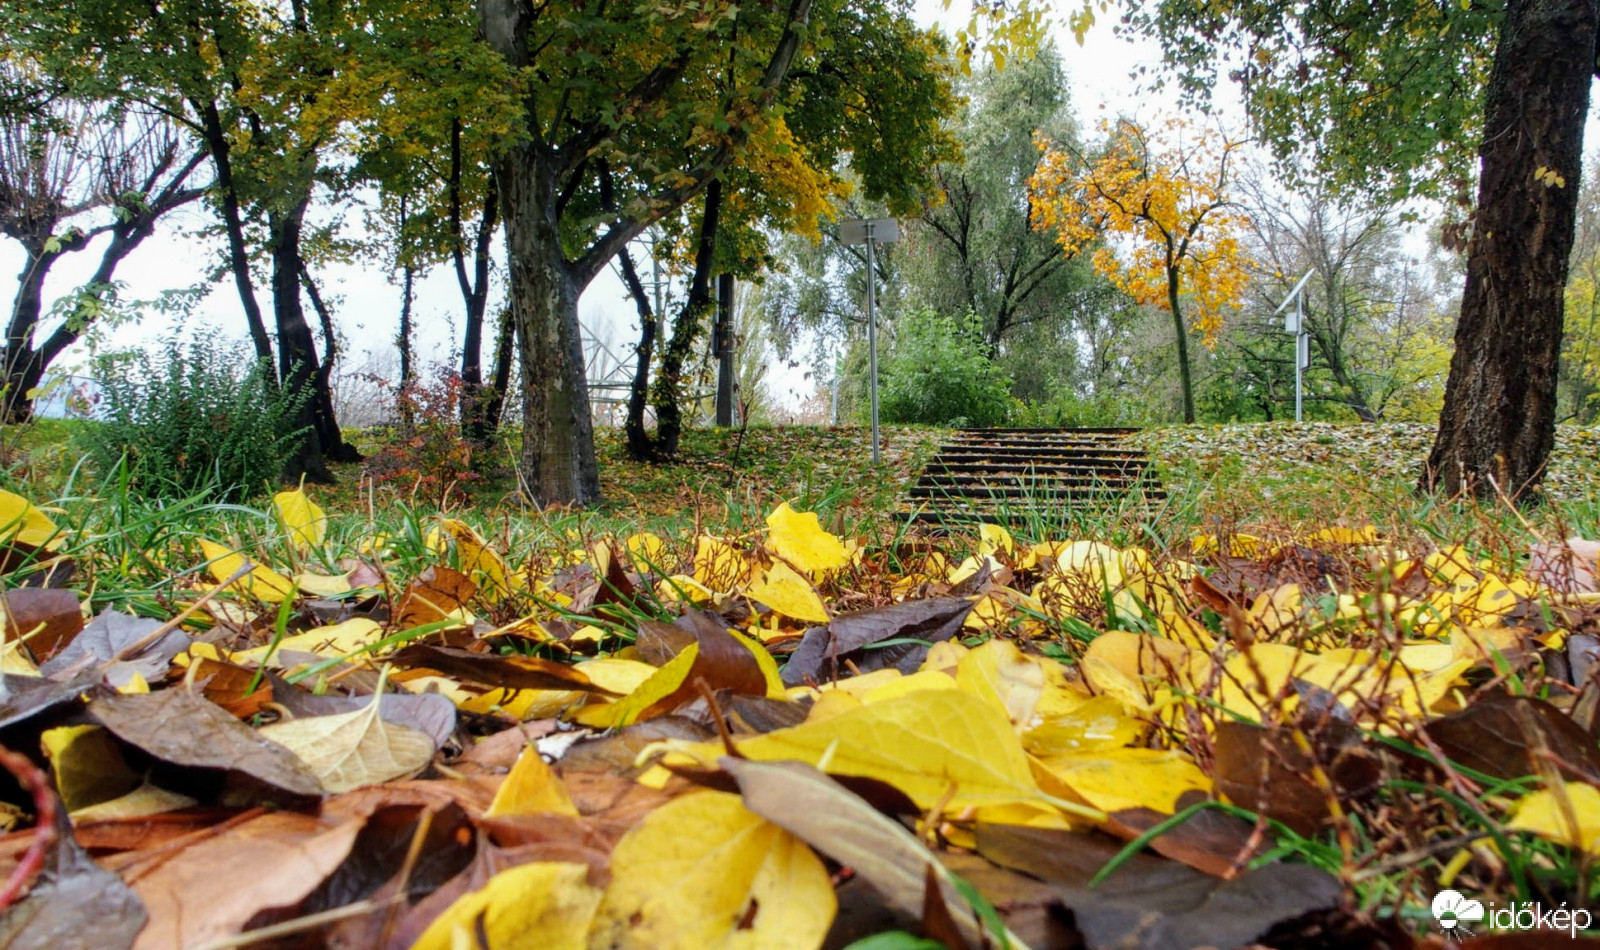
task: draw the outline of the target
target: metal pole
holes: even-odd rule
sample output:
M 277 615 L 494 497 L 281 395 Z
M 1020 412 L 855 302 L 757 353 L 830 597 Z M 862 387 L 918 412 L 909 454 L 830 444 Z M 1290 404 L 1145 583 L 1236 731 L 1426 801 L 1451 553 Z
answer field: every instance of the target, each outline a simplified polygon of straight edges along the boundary
M 1303 421 L 1303 365 L 1302 352 L 1304 344 L 1303 295 L 1297 295 L 1296 300 L 1297 326 L 1294 357 L 1295 365 L 1295 420 L 1298 424 Z
M 881 463 L 880 450 L 879 407 L 877 357 L 877 338 L 875 316 L 875 279 L 874 240 L 869 222 L 866 241 L 868 278 L 867 285 L 867 310 L 869 357 L 869 382 L 872 448 L 872 460 L 875 466 Z

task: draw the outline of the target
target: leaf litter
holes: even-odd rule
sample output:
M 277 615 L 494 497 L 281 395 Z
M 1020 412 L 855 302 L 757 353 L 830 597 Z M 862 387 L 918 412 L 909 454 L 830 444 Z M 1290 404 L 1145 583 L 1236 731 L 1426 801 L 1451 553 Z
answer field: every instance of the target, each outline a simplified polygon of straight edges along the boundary
M 1456 545 L 1404 551 L 1367 526 L 1196 536 L 1165 552 L 1068 537 L 1023 540 L 992 524 L 968 538 L 903 539 L 903 551 L 836 534 L 785 502 L 754 530 L 725 537 L 592 539 L 560 551 L 511 551 L 457 520 L 441 518 L 424 537 L 425 563 L 396 578 L 378 543 L 336 575 L 303 570 L 326 544 L 328 515 L 301 492 L 279 493 L 271 511 L 284 543 L 257 548 L 201 538 L 163 618 L 100 611 L 67 587 L 9 592 L 0 743 L 31 760 L 32 791 L 8 798 L 1 858 L 21 879 L 3 895 L 5 946 L 233 947 L 284 940 L 296 946 L 459 947 L 836 947 L 875 927 L 909 929 L 899 946 L 1276 947 L 1426 945 L 1419 913 L 1443 886 L 1502 899 L 1587 900 L 1586 856 L 1600 852 L 1600 759 L 1594 732 L 1595 547 L 1579 539 L 1529 552 L 1526 566 L 1501 564 Z M 49 551 L 62 533 L 24 498 L 0 494 L 18 526 L 7 550 Z M 106 910 L 75 922 L 60 909 L 69 897 Z

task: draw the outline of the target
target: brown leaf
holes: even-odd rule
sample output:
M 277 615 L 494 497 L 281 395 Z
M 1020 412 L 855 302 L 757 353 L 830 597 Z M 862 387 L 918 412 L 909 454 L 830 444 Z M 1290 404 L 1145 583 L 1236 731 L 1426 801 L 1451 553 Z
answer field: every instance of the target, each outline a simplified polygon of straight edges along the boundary
M 1565 714 L 1543 700 L 1491 692 L 1459 712 L 1431 721 L 1424 727 L 1427 734 L 1453 762 L 1500 780 L 1540 774 L 1546 761 L 1571 778 L 1600 784 L 1600 751 L 1588 734 Z
M 411 644 L 386 659 L 400 667 L 423 667 L 451 677 L 485 686 L 502 688 L 582 691 L 611 696 L 618 695 L 592 683 L 585 674 L 566 664 L 535 657 L 484 654 L 453 647 L 442 647 L 425 644 Z
M 964 937 L 946 902 L 941 885 L 941 879 L 933 864 L 927 864 L 924 869 L 924 902 L 922 914 L 921 933 L 924 937 L 938 941 L 951 950 L 967 950 L 971 946 Z
M 161 761 L 184 767 L 221 770 L 268 787 L 271 791 L 254 790 L 253 798 L 292 796 L 315 799 L 323 794 L 320 782 L 291 752 L 265 739 L 214 704 L 182 689 L 169 689 L 154 693 L 111 696 L 93 700 L 87 712 L 121 739 Z M 251 788 L 235 789 L 250 796 Z
M 671 739 L 699 742 L 712 738 L 716 735 L 713 727 L 676 715 L 668 715 L 633 724 L 611 732 L 599 738 L 582 741 L 572 746 L 561 759 L 562 765 L 571 770 L 592 770 L 634 775 L 643 770 L 635 766 L 639 753 L 654 742 Z
M 764 696 L 767 691 L 767 682 L 758 662 L 750 650 L 728 633 L 726 624 L 720 617 L 701 611 L 688 611 L 680 620 L 694 632 L 699 651 L 681 685 L 652 704 L 639 714 L 638 719 L 644 720 L 668 713 L 692 701 L 699 696 L 701 681 L 712 690 L 725 690 L 755 696 Z
M 1268 728 L 1237 721 L 1218 722 L 1214 742 L 1214 779 L 1217 789 L 1237 805 L 1281 821 L 1303 834 L 1312 834 L 1333 816 L 1331 805 L 1369 793 L 1382 778 L 1380 762 L 1353 737 L 1359 735 L 1350 725 L 1334 719 L 1323 730 L 1301 730 L 1291 727 Z M 1313 774 L 1318 766 L 1331 784 L 1331 791 L 1320 788 Z M 1295 739 L 1297 731 L 1310 744 L 1313 754 L 1309 756 Z
M 439 621 L 459 609 L 476 593 L 477 587 L 466 574 L 445 566 L 435 565 L 423 570 L 403 593 L 395 613 L 396 622 L 403 628 L 418 626 Z
M 931 643 L 949 639 L 957 633 L 973 605 L 962 598 L 933 598 L 837 616 L 825 627 L 810 627 L 781 672 L 785 685 L 800 685 L 809 679 L 823 682 L 836 680 L 842 673 L 846 659 L 863 672 L 893 666 L 905 672 L 913 672 L 927 654 L 927 646 L 910 644 L 867 650 L 868 645 L 891 639 L 915 639 Z
M 107 610 L 95 617 L 55 656 L 39 666 L 46 677 L 58 677 L 91 664 L 110 664 L 102 671 L 107 682 L 119 686 L 129 682 L 135 672 L 150 683 L 165 676 L 172 658 L 189 647 L 189 636 L 174 628 L 125 659 L 117 659 L 123 652 L 139 643 L 164 625 L 159 621 Z
M 1254 841 L 1254 825 L 1233 815 L 1214 809 L 1206 809 L 1197 812 L 1180 825 L 1156 837 L 1148 845 L 1153 851 L 1213 876 L 1225 877 L 1263 851 L 1269 842 L 1265 840 Z M 1111 814 L 1103 828 L 1118 837 L 1131 841 L 1173 816 L 1146 808 L 1125 809 Z M 1175 806 L 1180 811 L 1201 799 L 1200 793 L 1191 791 L 1180 797 Z
M 22 588 L 7 591 L 2 598 L 6 616 L 6 640 L 11 641 L 27 636 L 27 647 L 37 660 L 43 661 L 56 654 L 85 627 L 78 595 L 73 591 L 44 588 Z
M 84 670 L 69 680 L 61 681 L 31 676 L 0 674 L 0 718 L 0 729 L 6 729 L 59 706 L 78 703 L 83 694 L 99 685 L 100 675 L 92 670 Z
M 0 948 L 7 950 L 121 950 L 132 946 L 147 917 L 138 897 L 116 875 L 95 864 L 74 839 L 63 812 L 58 810 L 58 838 L 26 897 L 0 914 Z
M 262 677 L 260 682 L 252 691 L 251 686 L 257 676 L 257 671 L 228 662 L 197 656 L 191 662 L 190 675 L 194 684 L 206 698 L 239 719 L 247 719 L 257 715 L 266 704 L 273 702 L 274 687 L 267 677 Z M 291 689 L 287 692 L 304 692 Z
M 150 920 L 135 945 L 136 950 L 164 950 L 201 945 L 240 933 L 264 910 L 297 905 L 320 886 L 348 858 L 365 823 L 364 818 L 329 820 L 292 812 L 267 812 L 198 842 L 148 867 L 134 867 L 127 876 L 150 912 Z
M 639 622 L 635 644 L 639 659 L 654 666 L 662 667 L 696 639 L 692 631 L 681 625 L 646 619 Z
M 458 709 L 447 697 L 436 693 L 410 694 L 412 693 L 384 693 L 379 703 L 379 715 L 387 723 L 409 727 L 429 735 L 437 750 L 449 742 L 455 733 Z M 269 681 L 279 685 L 277 702 L 297 718 L 333 715 L 354 711 L 371 704 L 371 696 L 328 694 L 319 695 L 290 687 L 276 676 L 269 676 Z
M 1594 592 L 1600 589 L 1596 574 L 1600 557 L 1600 543 L 1575 537 L 1558 544 L 1535 544 L 1530 547 L 1526 575 L 1529 580 L 1564 593 Z
M 1226 882 L 1186 866 L 1147 855 L 1135 855 L 1097 887 L 1090 889 L 1087 883 L 1122 847 L 1100 836 L 1062 830 L 978 824 L 978 852 L 1003 867 L 1024 871 L 1053 884 L 1064 903 L 1071 911 L 1088 950 L 1116 947 L 1120 950 L 1171 950 L 1179 948 L 1246 946 L 1279 924 L 1338 905 L 1342 889 L 1336 878 L 1308 865 L 1274 864 L 1254 869 Z

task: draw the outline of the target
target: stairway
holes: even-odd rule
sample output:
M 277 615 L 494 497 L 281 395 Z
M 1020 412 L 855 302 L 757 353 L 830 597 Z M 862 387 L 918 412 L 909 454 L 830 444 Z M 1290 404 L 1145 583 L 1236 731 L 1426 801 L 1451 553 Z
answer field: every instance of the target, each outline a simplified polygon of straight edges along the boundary
M 1123 500 L 1130 494 L 1148 500 L 1166 497 L 1144 451 L 1130 447 L 1126 438 L 1139 430 L 1126 428 L 1076 428 L 1072 429 L 961 429 L 930 461 L 906 493 L 899 516 L 908 522 L 935 523 L 962 521 L 1018 522 L 1029 518 L 1061 513 L 1061 509 L 1103 505 Z

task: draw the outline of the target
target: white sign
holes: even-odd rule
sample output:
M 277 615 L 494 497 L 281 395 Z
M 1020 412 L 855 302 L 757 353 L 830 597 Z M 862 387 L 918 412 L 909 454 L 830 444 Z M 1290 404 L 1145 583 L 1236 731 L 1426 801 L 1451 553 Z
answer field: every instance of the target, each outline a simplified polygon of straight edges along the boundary
M 841 220 L 839 227 L 839 240 L 846 245 L 859 245 L 871 241 L 879 244 L 896 242 L 900 235 L 897 219 L 892 218 Z

